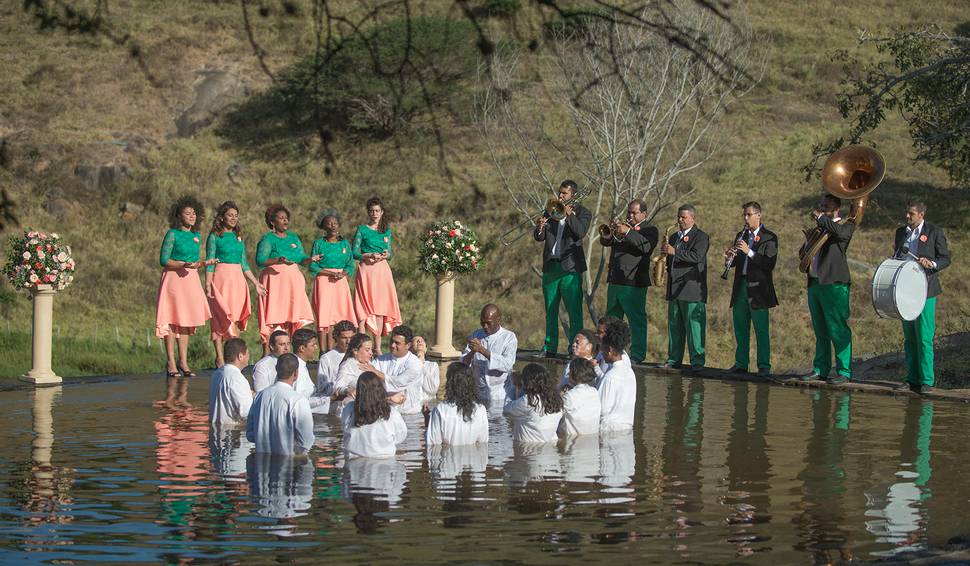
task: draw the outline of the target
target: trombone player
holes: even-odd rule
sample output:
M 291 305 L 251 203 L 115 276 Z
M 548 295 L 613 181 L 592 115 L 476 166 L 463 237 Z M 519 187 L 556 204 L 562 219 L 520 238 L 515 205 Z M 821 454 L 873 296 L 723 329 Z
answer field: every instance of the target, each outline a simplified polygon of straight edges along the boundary
M 629 322 L 632 336 L 630 358 L 633 363 L 643 363 L 647 352 L 647 319 L 645 305 L 650 279 L 650 258 L 660 236 L 657 227 L 645 224 L 647 214 L 642 200 L 634 199 L 628 204 L 625 223 L 618 218 L 609 225 L 603 224 L 599 226 L 600 245 L 611 248 L 608 280 L 606 315 L 622 319 L 625 315 Z
M 588 269 L 582 243 L 592 219 L 592 213 L 576 201 L 577 185 L 573 180 L 564 180 L 559 187 L 558 196 L 563 211 L 561 219 L 550 218 L 548 211 L 537 219 L 533 234 L 535 241 L 544 242 L 542 284 L 545 309 L 546 330 L 543 350 L 546 357 L 555 357 L 558 348 L 559 328 L 559 301 L 564 302 L 569 316 L 567 343 L 571 343 L 574 337 L 583 327 L 583 303 L 582 274 Z
M 771 357 L 769 323 L 769 309 L 778 305 L 772 274 L 776 263 L 778 248 L 778 239 L 775 233 L 765 228 L 762 222 L 762 207 L 757 201 L 751 201 L 742 205 L 744 227 L 736 236 L 734 245 L 725 252 L 726 270 L 735 269 L 730 303 L 736 344 L 735 362 L 727 373 L 747 373 L 749 368 L 750 346 L 750 329 L 753 324 L 757 343 L 757 364 L 759 376 L 770 376 Z

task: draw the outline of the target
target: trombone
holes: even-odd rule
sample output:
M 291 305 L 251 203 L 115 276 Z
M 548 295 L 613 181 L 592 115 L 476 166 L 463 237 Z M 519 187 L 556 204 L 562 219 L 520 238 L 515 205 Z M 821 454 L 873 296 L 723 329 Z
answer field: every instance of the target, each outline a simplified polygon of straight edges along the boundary
M 503 234 L 500 239 L 503 246 L 510 246 L 527 234 L 523 229 L 536 223 L 539 218 L 546 218 L 553 221 L 558 222 L 565 218 L 565 209 L 566 205 L 576 205 L 589 194 L 590 190 L 586 190 L 578 191 L 570 200 L 563 202 L 556 198 L 549 198 L 546 202 L 542 210 L 525 221 L 521 222 Z M 509 238 L 518 232 L 518 234 Z

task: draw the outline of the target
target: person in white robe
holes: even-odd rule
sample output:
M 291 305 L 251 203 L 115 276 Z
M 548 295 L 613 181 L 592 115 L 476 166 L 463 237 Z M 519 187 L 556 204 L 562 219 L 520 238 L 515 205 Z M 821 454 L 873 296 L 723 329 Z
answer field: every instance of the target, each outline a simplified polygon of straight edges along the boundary
M 345 320 L 334 324 L 332 331 L 332 342 L 334 347 L 326 352 L 321 354 L 318 364 L 316 383 L 317 389 L 313 396 L 331 396 L 339 367 L 346 353 L 350 341 L 356 333 L 356 325 L 350 321 Z
M 342 422 L 344 430 L 344 449 L 346 458 L 364 457 L 369 458 L 389 458 L 394 456 L 397 450 L 397 445 L 404 441 L 407 435 L 407 427 L 399 412 L 389 401 L 383 381 L 374 372 L 366 371 L 359 376 L 353 401 L 346 405 L 342 414 Z
M 439 444 L 460 445 L 480 443 L 487 446 L 489 434 L 488 412 L 479 400 L 475 379 L 469 367 L 462 364 L 451 364 L 447 371 L 445 399 L 434 407 L 427 424 L 425 434 L 426 445 L 430 446 Z
M 594 386 L 598 389 L 603 376 L 611 368 L 611 363 L 606 360 L 604 354 L 602 347 L 602 340 L 608 330 L 612 328 L 618 328 L 627 324 L 621 319 L 613 316 L 605 316 L 600 318 L 595 335 L 600 343 L 600 348 L 594 359 L 599 367 L 598 378 Z M 622 351 L 621 360 L 631 365 L 632 368 L 632 363 L 626 351 Z
M 462 363 L 471 367 L 477 382 L 480 400 L 487 406 L 503 407 L 507 394 L 506 387 L 516 359 L 517 349 L 517 338 L 513 332 L 501 326 L 502 318 L 499 308 L 493 304 L 488 304 L 482 310 L 480 316 L 481 327 L 469 336 L 461 358 Z
M 629 359 L 623 359 L 623 351 L 630 339 L 630 331 L 625 322 L 608 329 L 601 342 L 604 357 L 610 368 L 599 381 L 598 389 L 601 407 L 600 433 L 632 429 L 636 404 L 637 390 L 636 378 Z
M 422 390 L 423 368 L 421 361 L 409 350 L 409 345 L 413 336 L 413 331 L 407 326 L 401 325 L 393 328 L 390 335 L 389 352 L 378 357 L 373 364 L 384 376 L 384 385 L 389 394 L 404 393 L 405 399 L 398 409 L 402 415 L 412 415 L 421 413 L 423 396 Z
M 558 379 L 548 373 L 544 366 L 532 363 L 525 366 L 514 384 L 521 394 L 516 399 L 507 401 L 504 408 L 504 413 L 513 423 L 513 441 L 517 443 L 543 443 L 557 440 L 557 432 L 562 415 L 563 399 L 558 387 Z
M 255 364 L 253 372 L 253 389 L 257 394 L 274 383 L 276 379 L 276 364 L 279 356 L 291 352 L 291 341 L 289 336 L 285 331 L 279 330 L 275 330 L 270 336 L 268 343 L 268 354 L 262 358 Z
M 423 364 L 422 369 L 422 398 L 421 402 L 422 406 L 428 406 L 437 400 L 437 396 L 441 380 L 441 371 L 438 362 L 430 360 L 426 360 L 427 346 L 425 339 L 419 335 L 415 335 L 411 342 L 411 350 Z
M 264 452 L 289 455 L 307 453 L 315 441 L 313 430 L 313 419 L 307 398 L 297 393 L 294 387 L 298 373 L 298 359 L 294 354 L 288 353 L 280 356 L 276 368 L 277 377 L 275 383 L 258 393 L 253 403 L 247 423 L 246 434 L 248 440 L 254 443 L 256 452 Z
M 383 378 L 383 373 L 372 365 L 374 343 L 371 337 L 363 333 L 359 333 L 354 335 L 349 343 L 344 358 L 339 365 L 337 374 L 333 383 L 331 396 L 335 402 L 331 403 L 331 414 L 341 416 L 345 407 L 352 401 L 358 378 L 365 371 L 372 371 Z
M 572 361 L 573 367 L 570 377 L 569 389 L 563 394 L 563 417 L 559 426 L 559 435 L 563 437 L 592 434 L 598 434 L 600 427 L 601 405 L 598 391 L 592 385 L 596 380 L 596 366 L 589 359 L 577 358 Z
M 311 328 L 301 328 L 294 332 L 292 339 L 292 345 L 293 353 L 298 357 L 298 377 L 294 387 L 298 394 L 307 398 L 311 408 L 311 412 L 325 414 L 329 412 L 331 400 L 330 396 L 316 396 L 317 387 L 310 375 L 307 363 L 317 358 L 318 350 L 318 339 L 316 333 Z
M 209 420 L 212 425 L 228 425 L 239 424 L 248 417 L 253 401 L 254 394 L 241 370 L 248 365 L 250 357 L 245 341 L 239 338 L 233 338 L 225 342 L 224 349 L 224 358 L 226 362 L 223 366 L 215 371 L 210 381 L 209 398 Z
M 573 341 L 571 346 L 572 358 L 566 365 L 561 378 L 559 386 L 561 390 L 565 391 L 570 388 L 570 376 L 572 365 L 572 360 L 581 359 L 585 359 L 591 361 L 596 372 L 597 379 L 602 376 L 602 371 L 597 360 L 599 353 L 599 341 L 595 334 L 588 330 L 584 329 L 578 332 Z

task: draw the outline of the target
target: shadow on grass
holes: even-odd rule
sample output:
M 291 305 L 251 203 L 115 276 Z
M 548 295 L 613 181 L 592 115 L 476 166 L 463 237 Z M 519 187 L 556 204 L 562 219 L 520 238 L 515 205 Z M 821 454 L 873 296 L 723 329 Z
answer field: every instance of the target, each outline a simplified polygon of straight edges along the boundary
M 292 157 L 307 146 L 306 138 L 319 132 L 319 126 L 306 122 L 301 122 L 300 118 L 274 88 L 264 92 L 255 94 L 232 110 L 221 122 L 216 131 L 231 147 L 242 151 L 248 158 L 266 160 Z

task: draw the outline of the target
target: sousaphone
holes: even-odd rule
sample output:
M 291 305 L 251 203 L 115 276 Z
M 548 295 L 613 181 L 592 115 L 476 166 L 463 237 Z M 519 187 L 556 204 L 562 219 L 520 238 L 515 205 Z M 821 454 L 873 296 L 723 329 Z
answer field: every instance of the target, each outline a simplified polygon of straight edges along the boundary
M 839 198 L 851 200 L 851 208 L 847 217 L 839 221 L 840 225 L 849 222 L 859 226 L 864 215 L 870 194 L 882 181 L 885 175 L 885 161 L 881 154 L 874 149 L 859 145 L 851 145 L 832 154 L 826 161 L 822 170 L 822 185 L 827 192 Z M 808 273 L 813 258 L 831 235 L 817 226 L 806 233 L 807 241 L 800 251 L 800 261 L 799 268 L 801 272 Z

